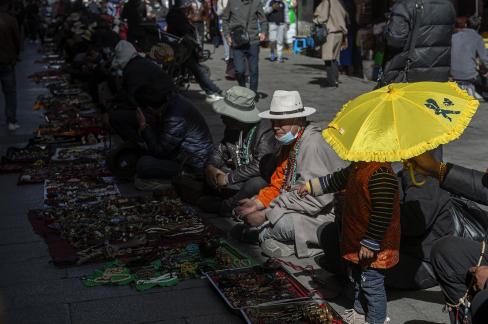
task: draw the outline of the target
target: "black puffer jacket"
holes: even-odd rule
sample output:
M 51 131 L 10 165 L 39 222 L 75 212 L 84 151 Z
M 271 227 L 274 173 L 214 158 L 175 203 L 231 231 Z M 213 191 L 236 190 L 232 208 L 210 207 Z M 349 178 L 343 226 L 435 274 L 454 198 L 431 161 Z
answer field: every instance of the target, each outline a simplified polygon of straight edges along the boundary
M 279 150 L 279 145 L 275 137 L 269 120 L 261 120 L 254 132 L 249 131 L 244 135 L 243 143 L 247 143 L 250 139 L 249 156 L 249 163 L 238 166 L 238 161 L 243 156 L 237 153 L 238 135 L 237 137 L 227 133 L 211 155 L 207 163 L 221 169 L 228 171 L 228 180 L 229 184 L 245 181 L 253 177 L 261 176 L 260 167 L 261 159 L 266 155 L 270 154 L 274 155 Z M 252 138 L 248 137 L 252 134 Z
M 415 42 L 415 48 L 412 61 L 407 74 L 408 82 L 429 81 L 436 81 L 443 82 L 448 80 L 450 65 L 451 40 L 456 14 L 451 0 L 420 0 L 423 4 L 420 25 Z M 401 82 L 400 78 L 405 68 L 409 50 L 409 39 L 413 29 L 416 0 L 399 0 L 392 8 L 391 16 L 385 30 L 386 49 L 383 70 L 383 75 L 379 83 L 380 86 L 394 82 Z
M 166 110 L 159 123 L 153 123 L 149 122 L 150 127 L 146 127 L 141 134 L 147 145 L 150 152 L 155 156 L 161 158 L 168 158 L 175 159 L 190 167 L 197 173 L 201 173 L 208 158 L 213 149 L 213 144 L 211 135 L 208 127 L 203 117 L 194 105 L 180 95 L 175 95 L 169 99 Z

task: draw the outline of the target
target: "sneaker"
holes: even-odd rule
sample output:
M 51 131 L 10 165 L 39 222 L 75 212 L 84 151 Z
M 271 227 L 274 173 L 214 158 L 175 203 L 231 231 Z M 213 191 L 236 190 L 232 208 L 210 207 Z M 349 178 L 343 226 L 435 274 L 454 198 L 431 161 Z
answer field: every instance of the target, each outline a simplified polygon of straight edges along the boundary
M 272 62 L 276 61 L 277 59 L 275 55 L 273 54 L 271 54 L 269 60 Z
M 292 244 L 289 245 L 273 239 L 266 239 L 261 243 L 261 247 L 262 253 L 269 257 L 273 258 L 277 258 L 286 257 L 293 255 L 295 252 L 294 245 Z
M 212 93 L 214 94 L 207 94 L 206 101 L 210 103 L 213 102 L 224 99 L 224 97 L 217 93 Z
M 171 181 L 169 180 L 157 179 L 143 179 L 136 176 L 134 180 L 134 184 L 137 189 L 143 191 L 148 191 L 161 190 L 168 189 L 172 187 Z
M 353 309 L 346 309 L 344 312 L 344 314 L 342 316 L 346 323 L 351 324 L 366 324 L 365 315 L 360 314 Z
M 285 62 L 284 59 L 285 58 L 279 57 L 278 60 L 279 63 L 284 63 Z
M 19 127 L 20 129 L 20 125 L 17 123 L 8 123 L 8 130 L 10 131 L 14 131 L 18 129 Z

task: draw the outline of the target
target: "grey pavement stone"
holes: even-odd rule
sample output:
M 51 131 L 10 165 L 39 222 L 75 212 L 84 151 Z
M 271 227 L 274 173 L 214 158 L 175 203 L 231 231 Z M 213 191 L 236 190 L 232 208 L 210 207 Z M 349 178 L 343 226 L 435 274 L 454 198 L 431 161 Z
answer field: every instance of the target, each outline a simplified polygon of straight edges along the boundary
M 220 300 L 216 293 L 207 288 L 194 288 L 196 289 L 186 290 L 163 291 L 156 293 L 126 297 L 109 298 L 101 300 L 83 302 L 83 303 L 71 303 L 71 316 L 73 324 L 80 323 L 134 323 L 149 322 L 161 320 L 180 319 L 184 317 L 193 318 L 191 317 L 216 314 L 226 314 L 227 310 L 224 305 Z
M 6 315 L 6 319 L 5 324 L 70 324 L 71 322 L 69 308 L 69 304 L 49 304 L 38 307 L 27 307 L 15 309 L 8 310 Z
M 31 242 L 20 243 L 0 246 L 0 259 L 7 264 L 11 264 L 14 267 L 16 263 L 28 261 L 34 259 L 39 259 L 44 258 L 49 256 L 45 243 L 41 241 L 36 238 L 36 239 Z
M 29 285 L 33 283 L 43 281 L 41 282 L 54 280 L 65 277 L 67 269 L 62 269 L 54 267 L 50 262 L 49 264 L 50 259 L 47 255 L 39 258 L 34 258 L 30 260 L 16 263 L 4 263 L 0 264 L 0 289 L 11 289 L 15 290 L 18 285 L 23 284 Z
M 23 227 L 19 227 L 3 229 L 4 228 L 0 227 L 0 245 L 12 245 L 18 243 L 24 243 L 28 242 L 41 241 L 40 237 L 34 234 L 34 232 L 25 225 Z
M 179 318 L 179 319 L 161 320 L 146 322 L 141 322 L 137 324 L 185 324 L 188 322 L 184 319 L 186 318 Z
M 244 321 L 237 313 L 235 314 L 215 314 L 195 317 L 185 318 L 186 323 L 191 324 L 223 324 L 240 323 L 244 323 Z

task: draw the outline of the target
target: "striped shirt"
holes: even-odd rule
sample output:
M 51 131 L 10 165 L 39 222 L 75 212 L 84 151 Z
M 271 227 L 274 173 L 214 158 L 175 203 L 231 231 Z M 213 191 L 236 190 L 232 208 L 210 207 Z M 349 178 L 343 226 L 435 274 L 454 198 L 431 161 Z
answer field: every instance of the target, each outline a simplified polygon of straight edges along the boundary
M 383 239 L 385 232 L 390 224 L 393 211 L 393 207 L 396 193 L 398 190 L 398 182 L 395 176 L 389 172 L 387 168 L 379 168 L 371 177 L 368 184 L 371 202 L 371 213 L 366 234 L 361 241 L 362 245 L 372 250 L 376 251 L 380 250 L 380 243 Z M 342 169 L 332 174 L 310 180 L 307 184 L 307 188 L 310 194 L 314 196 L 319 196 L 324 194 L 337 192 L 345 189 L 352 166 L 347 167 L 349 168 Z

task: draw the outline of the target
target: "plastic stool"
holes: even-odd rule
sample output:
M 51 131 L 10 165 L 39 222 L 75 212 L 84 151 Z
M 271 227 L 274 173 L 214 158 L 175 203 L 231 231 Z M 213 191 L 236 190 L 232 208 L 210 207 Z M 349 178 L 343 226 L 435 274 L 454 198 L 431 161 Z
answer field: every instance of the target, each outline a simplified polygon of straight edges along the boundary
M 307 48 L 307 37 L 294 37 L 293 44 L 293 53 L 296 54 L 300 53 L 302 50 Z

